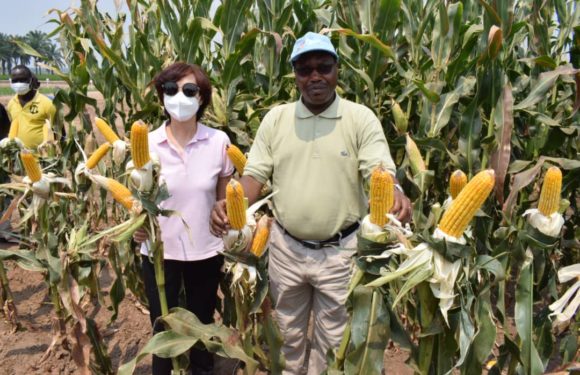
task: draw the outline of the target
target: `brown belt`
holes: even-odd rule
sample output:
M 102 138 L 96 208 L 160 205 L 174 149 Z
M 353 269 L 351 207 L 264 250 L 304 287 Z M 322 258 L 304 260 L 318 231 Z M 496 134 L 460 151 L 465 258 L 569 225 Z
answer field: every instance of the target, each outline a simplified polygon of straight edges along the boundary
M 303 240 L 298 238 L 294 236 L 290 233 L 278 222 L 278 224 L 285 234 L 302 244 L 304 246 L 308 248 L 317 250 L 322 248 L 327 247 L 339 246 L 340 240 L 350 235 L 359 228 L 359 224 L 360 223 L 356 222 L 336 234 L 328 239 L 319 241 L 315 240 Z

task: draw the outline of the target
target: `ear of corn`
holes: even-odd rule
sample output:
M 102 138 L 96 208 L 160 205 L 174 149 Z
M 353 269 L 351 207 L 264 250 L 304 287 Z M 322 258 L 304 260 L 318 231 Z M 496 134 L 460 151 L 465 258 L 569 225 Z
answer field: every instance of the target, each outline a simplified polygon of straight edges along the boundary
M 560 202 L 560 198 L 562 183 L 562 173 L 558 167 L 553 166 L 549 168 L 545 175 L 539 200 L 538 209 L 544 216 L 550 216 L 558 210 Z
M 107 153 L 112 145 L 110 143 L 106 142 L 101 145 L 91 156 L 87 161 L 86 166 L 89 169 L 93 169 L 99 162 Z
M 95 117 L 95 123 L 97 127 L 101 133 L 108 142 L 112 144 L 120 138 L 118 136 L 108 124 L 107 122 L 102 119 L 98 117 Z
M 439 224 L 439 229 L 450 236 L 461 237 L 467 226 L 474 216 L 477 211 L 483 204 L 493 189 L 495 182 L 495 175 L 493 170 L 490 169 L 479 172 L 464 188 L 453 202 L 448 210 L 444 214 Z
M 236 170 L 240 176 L 244 174 L 243 173 L 247 160 L 245 156 L 237 146 L 233 145 L 226 145 L 226 152 L 229 158 L 232 162 Z
M 244 200 L 244 193 L 242 185 L 238 181 L 231 179 L 226 188 L 226 208 L 227 214 L 231 227 L 236 230 L 241 230 L 246 224 L 246 216 Z
M 11 123 L 8 136 L 9 139 L 13 139 L 17 137 L 18 136 L 19 128 L 19 123 L 18 119 L 14 119 Z
M 453 172 L 450 178 L 450 194 L 453 199 L 455 199 L 456 198 L 467 183 L 467 177 L 464 172 L 460 170 L 455 170 L 457 171 Z
M 408 125 L 408 120 L 406 115 L 403 111 L 398 103 L 393 99 L 391 101 L 391 105 L 393 117 L 394 118 L 395 126 L 399 134 L 403 134 L 407 131 Z
M 111 193 L 112 197 L 119 203 L 129 210 L 133 209 L 134 199 L 130 190 L 122 184 L 114 179 L 108 178 L 101 176 L 93 176 L 92 178 L 98 182 L 102 186 Z
M 378 166 L 373 172 L 370 179 L 370 219 L 372 223 L 383 227 L 388 221 L 386 215 L 391 209 L 394 203 L 394 184 L 393 179 L 389 172 L 385 170 L 382 166 Z
M 414 174 L 417 174 L 423 171 L 426 171 L 426 167 L 421 155 L 420 151 L 416 144 L 408 134 L 406 136 L 406 142 L 405 149 L 408 156 L 411 168 Z
M 43 127 L 43 142 L 50 142 L 54 141 L 54 135 L 50 121 L 47 118 Z
M 36 182 L 40 180 L 42 176 L 42 172 L 41 171 L 40 166 L 37 160 L 33 155 L 33 154 L 27 151 L 21 151 L 20 156 L 21 160 L 27 175 L 32 182 Z
M 137 120 L 139 121 L 134 122 L 131 128 L 131 154 L 134 164 L 136 168 L 142 168 L 150 159 L 149 149 L 148 142 L 148 127 L 143 121 Z
M 266 249 L 270 231 L 270 225 L 271 221 L 266 214 L 259 219 L 252 243 L 250 252 L 257 257 L 261 257 Z

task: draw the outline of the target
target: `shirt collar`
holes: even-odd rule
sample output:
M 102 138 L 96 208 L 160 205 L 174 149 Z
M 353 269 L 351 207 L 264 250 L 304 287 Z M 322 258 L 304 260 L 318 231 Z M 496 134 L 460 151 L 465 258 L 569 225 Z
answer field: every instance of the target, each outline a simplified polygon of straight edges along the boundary
M 339 104 L 341 99 L 336 92 L 335 98 L 331 105 L 318 115 L 318 116 L 329 119 L 338 119 L 342 117 L 342 110 Z M 303 119 L 316 116 L 304 105 L 301 96 L 297 103 L 296 108 L 296 117 Z
M 187 145 L 189 145 L 200 141 L 209 139 L 209 128 L 202 124 L 198 122 L 197 129 L 196 133 L 188 143 Z M 167 130 L 167 120 L 162 124 L 162 128 L 155 140 L 156 144 L 161 144 L 168 141 Z

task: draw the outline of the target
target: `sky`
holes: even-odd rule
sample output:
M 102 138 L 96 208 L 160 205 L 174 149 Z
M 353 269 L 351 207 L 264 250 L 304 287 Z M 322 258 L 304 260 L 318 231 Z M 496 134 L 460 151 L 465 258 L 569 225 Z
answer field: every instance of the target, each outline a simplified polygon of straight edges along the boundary
M 54 17 L 55 13 L 47 14 L 50 9 L 55 8 L 60 10 L 64 10 L 72 6 L 78 6 L 81 0 L 0 0 L 0 33 L 16 35 L 24 35 L 30 31 L 35 30 L 39 30 L 48 33 L 54 29 L 57 24 L 51 23 L 46 22 Z M 107 12 L 111 14 L 117 13 L 117 8 L 116 3 L 120 4 L 122 13 L 127 9 L 125 0 L 98 0 L 97 5 L 101 12 Z

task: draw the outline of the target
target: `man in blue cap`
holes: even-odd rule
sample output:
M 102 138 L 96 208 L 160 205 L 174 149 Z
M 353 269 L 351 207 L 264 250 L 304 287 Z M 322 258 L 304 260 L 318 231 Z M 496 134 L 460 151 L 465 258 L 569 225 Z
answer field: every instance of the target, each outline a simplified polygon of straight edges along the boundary
M 286 360 L 286 367 L 283 374 L 300 374 L 304 365 L 308 367 L 308 374 L 319 375 L 326 369 L 326 352 L 339 346 L 348 317 L 345 305 L 352 266 L 351 257 L 356 247 L 356 231 L 362 218 L 369 209 L 363 186 L 374 168 L 381 164 L 394 175 L 395 167 L 380 122 L 370 109 L 339 97 L 336 92 L 338 76 L 338 56 L 328 36 L 310 32 L 296 41 L 291 56 L 297 86 L 301 94 L 299 101 L 278 106 L 268 112 L 262 122 L 250 151 L 248 161 L 240 180 L 251 205 L 258 199 L 262 187 L 269 179 L 276 194 L 272 198 L 275 221 L 270 236 L 269 271 L 271 291 L 278 323 L 284 339 L 282 350 Z M 224 201 L 216 202 L 211 219 L 211 229 L 215 236 L 224 235 L 228 225 Z M 408 221 L 411 214 L 410 200 L 399 190 L 395 194 L 395 202 L 392 213 L 402 221 Z M 311 313 L 313 317 L 313 331 L 309 361 L 305 364 L 308 325 Z

